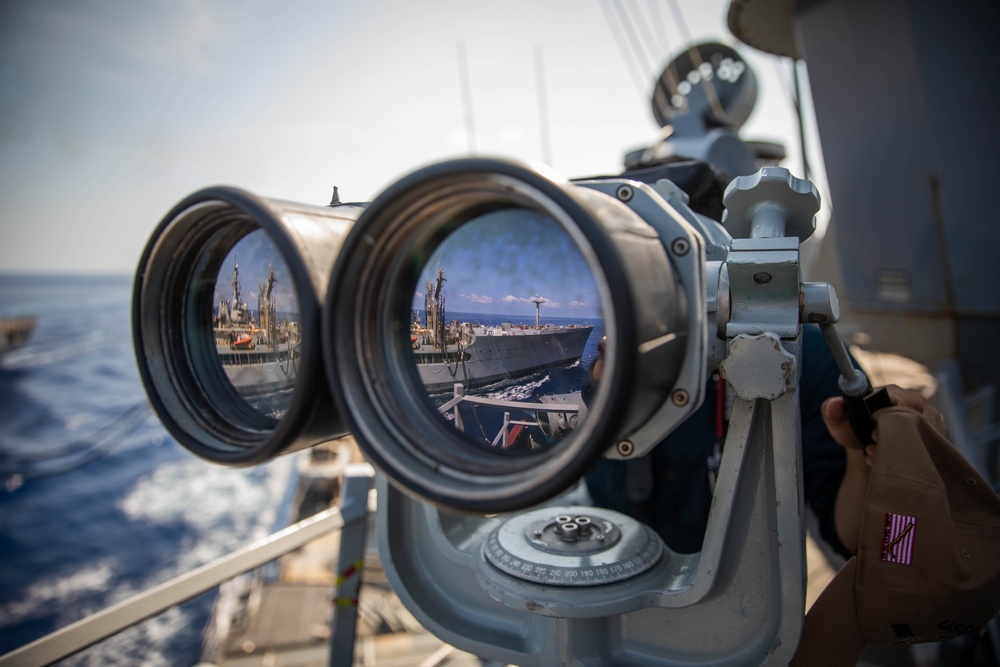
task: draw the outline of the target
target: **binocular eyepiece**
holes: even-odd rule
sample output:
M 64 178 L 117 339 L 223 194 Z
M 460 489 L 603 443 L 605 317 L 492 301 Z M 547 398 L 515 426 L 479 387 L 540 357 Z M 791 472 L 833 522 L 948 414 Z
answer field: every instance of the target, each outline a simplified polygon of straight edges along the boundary
M 429 166 L 399 180 L 368 205 L 310 206 L 260 198 L 233 188 L 208 188 L 181 201 L 156 228 L 140 260 L 134 285 L 133 328 L 139 371 L 154 409 L 178 442 L 199 456 L 224 465 L 251 465 L 352 432 L 367 458 L 394 483 L 410 493 L 444 507 L 480 513 L 511 511 L 537 504 L 570 487 L 602 453 L 621 457 L 640 454 L 698 405 L 705 372 L 704 241 L 689 221 L 693 214 L 652 186 L 621 179 L 569 182 L 515 161 L 465 158 Z

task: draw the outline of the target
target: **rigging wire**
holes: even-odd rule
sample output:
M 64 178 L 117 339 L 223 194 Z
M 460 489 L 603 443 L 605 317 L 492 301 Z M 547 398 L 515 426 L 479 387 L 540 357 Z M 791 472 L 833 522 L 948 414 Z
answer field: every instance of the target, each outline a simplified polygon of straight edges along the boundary
M 684 41 L 688 45 L 688 52 L 695 68 L 700 69 L 703 61 L 691 38 L 687 24 L 677 0 L 670 0 L 670 4 L 676 20 L 681 31 Z M 722 121 L 726 120 L 727 116 L 722 106 L 713 82 L 702 75 L 700 81 L 716 118 Z
M 810 179 L 812 171 L 809 164 L 807 149 L 804 107 L 802 101 L 800 82 L 798 74 L 798 60 L 791 58 L 787 59 L 791 62 L 791 74 L 793 81 L 790 88 L 788 77 L 788 72 L 783 66 L 785 58 L 775 58 L 774 63 L 783 88 L 790 101 L 798 123 L 799 137 L 799 144 L 804 178 Z
M 797 113 L 799 104 L 794 92 L 789 81 L 789 75 L 784 66 L 785 58 L 775 57 L 771 60 L 775 68 L 776 74 L 782 85 L 783 90 L 791 102 L 793 110 Z
M 148 413 L 148 404 L 144 401 L 135 404 L 114 419 L 84 438 L 53 448 L 48 448 L 42 451 L 17 453 L 0 452 L 0 464 L 12 463 L 16 464 L 42 462 L 75 454 L 95 444 L 93 441 L 99 441 L 114 434 L 121 422 L 126 422 L 136 413 Z
M 58 447 L 39 452 L 9 453 L 0 451 L 0 476 L 17 479 L 17 486 L 24 481 L 43 479 L 58 476 L 83 467 L 101 458 L 109 453 L 116 447 L 144 421 L 148 418 L 150 411 L 149 404 L 144 401 L 133 405 L 107 424 L 85 437 Z M 52 463 L 55 467 L 47 467 Z
M 649 0 L 650 12 L 658 29 L 660 48 L 661 53 L 665 56 L 670 56 L 672 49 L 667 34 L 667 24 L 660 10 L 660 0 Z
M 654 99 L 659 100 L 662 96 L 666 96 L 668 107 L 671 94 L 677 90 L 677 79 L 668 71 L 669 86 L 672 90 L 664 89 L 662 77 L 656 76 L 654 67 L 651 63 L 650 58 L 655 62 L 655 49 L 638 36 L 633 22 L 628 11 L 619 0 L 612 0 L 619 24 L 626 35 L 626 43 L 631 45 L 631 51 L 638 68 L 640 80 L 644 71 L 653 72 L 652 76 L 654 83 Z M 648 32 L 644 30 L 644 35 L 650 42 L 654 41 Z M 646 21 L 639 21 L 640 25 L 645 25 Z
M 645 98 L 646 94 L 643 82 L 642 68 L 641 64 L 637 63 L 637 55 L 631 50 L 623 33 L 623 29 L 613 13 L 613 11 L 609 6 L 610 0 L 606 0 L 600 3 L 603 11 L 605 15 L 605 19 L 615 39 L 617 45 L 626 64 L 634 84 L 639 92 L 641 98 Z
M 459 82 L 464 110 L 467 140 L 467 150 L 470 155 L 476 155 L 476 134 L 474 124 L 474 115 L 468 58 L 464 41 L 459 41 L 456 46 L 459 75 Z
M 626 41 L 631 50 L 641 77 L 643 72 L 651 72 L 653 68 L 649 61 L 649 57 L 638 36 L 630 15 L 626 9 L 619 0 L 612 0 L 614 9 L 624 33 L 626 33 Z
M 661 50 L 665 57 L 669 57 L 672 53 L 670 41 L 667 36 L 667 23 L 659 9 L 660 4 L 658 0 L 649 0 L 650 13 L 654 16 L 654 21 L 659 28 L 658 32 L 660 36 Z M 668 93 L 675 95 L 678 89 L 679 79 L 676 64 L 676 59 L 671 58 L 668 66 L 664 72 L 667 76 L 669 89 Z
M 669 0 L 674 17 L 681 32 L 684 42 L 688 44 L 692 43 L 690 31 L 689 30 L 681 8 L 677 2 L 677 0 Z
M 637 21 L 639 27 L 640 39 L 636 40 L 637 49 L 642 49 L 645 58 L 654 79 L 654 94 L 658 99 L 662 96 L 666 98 L 666 104 L 660 104 L 661 109 L 669 107 L 671 98 L 678 90 L 678 80 L 676 74 L 675 67 L 671 67 L 666 70 L 668 83 L 665 89 L 662 77 L 657 75 L 656 63 L 666 57 L 657 55 L 657 41 L 650 28 L 648 19 Z M 629 16 L 628 9 L 623 6 L 616 0 L 616 5 L 621 11 L 627 20 L 629 26 L 633 27 L 634 23 Z M 661 53 L 669 55 L 669 49 L 664 49 Z
M 634 21 L 630 11 L 620 0 L 613 0 L 616 10 L 621 18 L 622 24 L 626 26 L 631 37 L 637 54 L 641 53 L 644 68 L 649 72 L 655 72 L 655 64 L 657 60 L 655 44 L 650 44 L 656 40 L 649 31 L 646 20 Z

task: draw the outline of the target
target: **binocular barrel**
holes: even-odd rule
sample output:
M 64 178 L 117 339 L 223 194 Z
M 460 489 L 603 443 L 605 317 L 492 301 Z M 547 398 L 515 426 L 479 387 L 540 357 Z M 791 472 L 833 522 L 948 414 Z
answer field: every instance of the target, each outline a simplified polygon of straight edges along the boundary
M 334 406 L 322 371 L 320 313 L 331 268 L 345 234 L 363 210 L 357 206 L 325 208 L 262 199 L 235 188 L 213 187 L 194 193 L 175 206 L 156 228 L 140 259 L 133 288 L 133 338 L 140 375 L 152 405 L 166 428 L 180 444 L 209 461 L 230 465 L 254 465 L 284 452 L 309 447 L 347 432 Z

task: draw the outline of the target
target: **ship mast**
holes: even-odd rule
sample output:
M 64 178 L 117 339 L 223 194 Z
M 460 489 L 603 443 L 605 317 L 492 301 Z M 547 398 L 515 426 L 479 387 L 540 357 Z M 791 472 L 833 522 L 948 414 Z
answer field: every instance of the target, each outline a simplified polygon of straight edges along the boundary
M 234 267 L 232 284 L 233 290 L 233 299 L 230 305 L 230 318 L 232 321 L 234 311 L 239 309 L 241 301 L 241 292 L 239 278 L 239 273 L 238 263 L 234 263 Z
M 540 307 L 542 303 L 546 303 L 548 299 L 535 295 L 531 300 L 536 306 L 536 313 L 535 328 L 538 329 L 540 328 Z
M 267 282 L 260 281 L 258 293 L 258 313 L 259 327 L 264 331 L 265 342 L 273 347 L 277 346 L 276 298 L 273 292 L 277 278 L 273 266 L 269 266 Z
M 265 302 L 267 311 L 267 335 L 269 344 L 276 349 L 278 344 L 277 335 L 276 308 L 276 296 L 273 291 L 277 278 L 273 266 L 269 266 L 269 272 L 267 280 Z

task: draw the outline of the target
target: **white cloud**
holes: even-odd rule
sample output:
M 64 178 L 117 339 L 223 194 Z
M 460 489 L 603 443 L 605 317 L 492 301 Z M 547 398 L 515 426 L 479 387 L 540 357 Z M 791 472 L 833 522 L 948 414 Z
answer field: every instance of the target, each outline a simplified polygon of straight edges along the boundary
M 502 299 L 505 303 L 512 304 L 529 304 L 534 305 L 534 302 L 532 298 L 522 298 L 511 295 L 507 295 Z M 551 308 L 560 308 L 562 304 L 542 297 L 540 302 L 545 306 Z
M 467 299 L 475 303 L 488 304 L 493 303 L 495 299 L 493 297 L 486 295 L 478 295 L 474 293 L 472 294 L 461 294 L 460 297 Z

